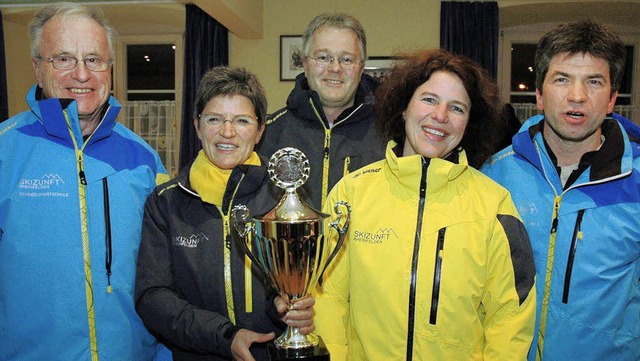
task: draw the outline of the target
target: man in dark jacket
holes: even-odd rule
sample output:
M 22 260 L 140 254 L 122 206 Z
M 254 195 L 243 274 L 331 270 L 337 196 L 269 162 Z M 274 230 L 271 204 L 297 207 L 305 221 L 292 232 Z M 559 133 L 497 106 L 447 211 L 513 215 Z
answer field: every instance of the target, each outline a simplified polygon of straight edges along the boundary
M 268 158 L 276 151 L 284 147 L 294 147 L 305 153 L 309 160 L 311 169 L 309 179 L 303 187 L 307 193 L 314 208 L 321 209 L 328 192 L 344 175 L 372 162 L 383 158 L 385 145 L 374 126 L 373 93 L 378 84 L 375 79 L 364 73 L 364 67 L 367 57 L 365 32 L 360 22 L 350 15 L 342 13 L 323 13 L 312 20 L 303 35 L 303 66 L 305 71 L 297 77 L 295 87 L 288 97 L 286 107 L 269 116 L 265 132 L 257 151 Z

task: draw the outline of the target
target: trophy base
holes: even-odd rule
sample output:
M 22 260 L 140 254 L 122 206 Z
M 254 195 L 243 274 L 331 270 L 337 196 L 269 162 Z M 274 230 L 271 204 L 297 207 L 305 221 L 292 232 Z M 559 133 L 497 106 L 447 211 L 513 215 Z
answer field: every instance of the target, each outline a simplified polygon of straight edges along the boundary
M 271 361 L 330 361 L 330 354 L 321 337 L 318 336 L 319 340 L 318 346 L 301 349 L 278 349 L 272 341 L 268 345 L 269 356 Z

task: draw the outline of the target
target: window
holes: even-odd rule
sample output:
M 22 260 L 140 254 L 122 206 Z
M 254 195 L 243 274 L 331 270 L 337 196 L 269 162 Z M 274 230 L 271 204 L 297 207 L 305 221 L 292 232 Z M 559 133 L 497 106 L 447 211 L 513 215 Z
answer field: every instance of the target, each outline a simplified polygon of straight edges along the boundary
M 182 36 L 137 36 L 135 37 L 123 37 L 118 44 L 115 71 L 116 96 L 124 107 L 119 121 L 140 136 L 152 146 L 159 154 L 170 175 L 174 176 L 178 173 L 179 141 L 179 120 L 181 115 L 182 71 Z
M 126 89 L 128 101 L 149 100 L 175 100 L 175 85 L 176 81 L 175 72 L 175 44 L 126 44 L 127 74 L 127 85 Z
M 519 119 L 523 121 L 529 117 L 538 113 L 535 96 L 535 81 L 534 56 L 538 40 L 548 31 L 555 28 L 555 24 L 536 24 L 538 25 L 519 26 L 503 29 L 501 33 L 500 45 L 499 82 L 502 100 L 513 104 Z M 640 92 L 631 85 L 640 81 L 640 77 L 634 69 L 636 65 L 634 61 L 637 57 L 639 37 L 618 32 L 621 36 L 626 45 L 627 57 L 623 79 L 616 103 L 615 111 L 640 124 L 640 119 L 635 115 L 640 104 Z

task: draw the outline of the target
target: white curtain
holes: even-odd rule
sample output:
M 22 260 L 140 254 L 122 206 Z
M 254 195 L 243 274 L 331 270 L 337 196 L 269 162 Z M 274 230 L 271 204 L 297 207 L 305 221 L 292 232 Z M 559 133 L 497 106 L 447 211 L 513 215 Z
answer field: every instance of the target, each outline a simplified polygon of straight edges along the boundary
M 121 102 L 123 106 L 123 113 L 119 121 L 140 136 L 152 146 L 159 154 L 167 170 L 172 177 L 176 175 L 178 171 L 178 152 L 176 138 L 175 101 L 130 101 L 126 102 Z

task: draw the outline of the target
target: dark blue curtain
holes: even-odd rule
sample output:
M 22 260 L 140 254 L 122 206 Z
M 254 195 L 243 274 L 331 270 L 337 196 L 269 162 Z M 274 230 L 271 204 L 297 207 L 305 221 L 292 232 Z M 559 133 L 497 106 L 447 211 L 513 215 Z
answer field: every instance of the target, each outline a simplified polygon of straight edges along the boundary
M 465 2 L 443 1 L 441 5 L 440 47 L 451 51 L 455 53 L 467 56 L 481 64 L 495 79 L 497 75 L 499 28 L 499 11 L 497 2 Z
M 4 42 L 3 25 L 2 14 L 0 10 L 0 123 L 8 118 L 8 102 L 6 69 L 5 52 Z
M 206 71 L 215 66 L 222 65 L 228 65 L 228 30 L 209 15 L 195 5 L 186 4 L 185 48 L 183 90 L 183 101 L 179 166 L 181 168 L 195 158 L 201 146 L 193 125 L 194 113 L 194 105 L 196 89 L 200 79 Z

